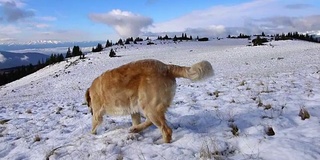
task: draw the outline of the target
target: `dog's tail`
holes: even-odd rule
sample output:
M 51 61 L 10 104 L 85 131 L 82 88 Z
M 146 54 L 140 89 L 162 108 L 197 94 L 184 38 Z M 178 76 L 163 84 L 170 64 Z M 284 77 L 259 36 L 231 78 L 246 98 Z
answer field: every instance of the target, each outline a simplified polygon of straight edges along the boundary
M 89 87 L 86 91 L 85 95 L 85 99 L 88 106 L 90 110 L 91 114 L 93 114 L 92 109 L 90 105 L 91 103 L 91 99 L 89 89 Z
M 173 77 L 180 78 L 180 77 L 189 79 L 193 81 L 197 81 L 205 79 L 210 77 L 214 75 L 214 71 L 210 62 L 206 61 L 202 61 L 200 62 L 195 64 L 190 67 L 187 67 L 175 65 L 168 65 L 168 68 L 169 72 Z

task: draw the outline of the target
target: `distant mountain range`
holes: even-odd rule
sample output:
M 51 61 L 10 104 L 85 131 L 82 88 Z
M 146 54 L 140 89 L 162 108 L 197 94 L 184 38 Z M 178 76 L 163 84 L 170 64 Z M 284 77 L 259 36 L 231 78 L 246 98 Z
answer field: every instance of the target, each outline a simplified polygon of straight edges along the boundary
M 92 41 L 74 42 L 70 42 L 52 41 L 39 40 L 37 41 L 33 41 L 22 43 L 0 43 L 0 50 L 5 51 L 19 50 L 28 49 L 39 49 L 46 48 L 65 47 L 72 47 L 76 45 L 76 46 L 85 47 L 90 47 L 97 46 L 98 43 L 101 43 L 103 46 L 105 42 L 103 41 Z
M 46 60 L 49 56 L 44 54 L 38 53 L 30 53 L 32 52 L 26 53 L 16 53 L 4 51 L 0 51 L 0 69 L 9 68 L 19 66 L 32 64 L 35 65 L 37 64 L 39 60 L 42 61 L 46 61 Z
M 71 48 L 74 46 L 86 47 L 90 47 L 97 46 L 98 42 L 104 45 L 105 41 L 92 41 L 76 42 L 72 42 L 50 41 L 40 40 L 38 41 L 32 41 L 24 43 L 0 43 L 0 69 L 15 67 L 25 65 L 33 64 L 37 64 L 39 60 L 41 61 L 45 61 L 49 56 L 48 54 L 35 52 L 30 52 L 26 50 L 38 50 L 50 48 L 66 47 L 70 47 Z M 15 52 L 20 52 L 18 53 Z

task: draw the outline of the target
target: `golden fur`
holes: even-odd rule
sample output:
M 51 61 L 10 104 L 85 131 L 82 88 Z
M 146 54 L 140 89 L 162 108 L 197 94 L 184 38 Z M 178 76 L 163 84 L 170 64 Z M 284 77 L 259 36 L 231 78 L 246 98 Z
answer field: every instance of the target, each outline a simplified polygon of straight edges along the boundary
M 153 124 L 157 126 L 161 131 L 164 142 L 169 143 L 171 140 L 172 132 L 171 128 L 167 125 L 165 118 L 165 113 L 167 109 L 172 101 L 175 94 L 176 84 L 175 78 L 181 77 L 190 79 L 194 81 L 200 80 L 209 77 L 213 75 L 213 70 L 211 64 L 205 60 L 189 67 L 165 64 L 157 60 L 147 59 L 129 63 L 114 69 L 105 72 L 94 80 L 91 86 L 87 90 L 85 95 L 87 103 L 92 113 L 92 133 L 96 134 L 97 126 L 102 122 L 104 114 L 111 115 L 131 115 L 133 125 L 130 130 L 132 132 L 139 132 Z M 146 117 L 146 121 L 140 124 L 140 114 L 142 114 Z

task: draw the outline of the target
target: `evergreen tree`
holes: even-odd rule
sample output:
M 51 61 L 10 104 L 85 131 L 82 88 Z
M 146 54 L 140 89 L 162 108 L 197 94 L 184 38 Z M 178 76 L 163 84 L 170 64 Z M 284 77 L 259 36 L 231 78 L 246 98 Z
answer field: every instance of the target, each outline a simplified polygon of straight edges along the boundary
M 103 50 L 102 44 L 98 43 L 97 47 L 96 48 L 92 48 L 92 52 L 99 52 Z
M 72 56 L 78 56 L 82 55 L 82 52 L 79 46 L 74 46 L 72 50 Z
M 176 36 L 176 34 L 173 39 L 173 41 L 177 41 L 178 39 Z
M 125 44 L 130 44 L 130 39 L 126 39 Z
M 72 56 L 72 54 L 69 46 L 67 53 L 66 52 L 66 57 L 65 58 L 73 57 Z
M 117 44 L 120 45 L 124 45 L 123 42 L 123 40 L 121 39 L 119 39 Z
M 58 62 L 64 61 L 65 59 L 63 55 L 64 54 L 59 54 L 58 57 Z
M 105 46 L 105 48 L 111 47 L 112 45 L 112 41 L 111 43 L 108 39 Z
M 137 39 L 136 37 L 134 41 L 137 42 L 143 41 L 143 39 L 139 37 L 137 37 Z
M 116 54 L 114 50 L 112 49 L 111 48 L 109 55 L 109 57 L 116 57 Z

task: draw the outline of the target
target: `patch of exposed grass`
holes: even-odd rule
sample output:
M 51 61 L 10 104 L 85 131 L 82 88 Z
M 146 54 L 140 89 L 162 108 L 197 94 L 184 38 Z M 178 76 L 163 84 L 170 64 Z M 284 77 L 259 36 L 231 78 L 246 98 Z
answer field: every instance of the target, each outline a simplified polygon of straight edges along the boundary
M 34 142 L 38 142 L 42 140 L 41 139 L 39 135 L 36 135 L 34 138 Z
M 310 118 L 310 114 L 309 113 L 306 109 L 307 108 L 303 107 L 300 109 L 299 115 L 301 118 L 301 120 L 309 119 Z
M 205 141 L 202 146 L 200 150 L 200 159 L 204 159 L 205 160 L 209 159 L 222 160 L 229 159 L 227 158 L 234 154 L 235 154 L 236 150 L 233 148 L 228 145 L 230 144 L 225 143 L 225 145 L 221 145 L 221 144 L 212 139 L 208 140 L 210 141 Z
M 239 136 L 239 130 L 236 124 L 234 123 L 230 123 L 229 126 L 231 129 L 232 134 L 235 136 Z
M 266 104 L 268 105 L 263 105 L 264 109 L 264 110 L 268 110 L 272 108 L 271 104 Z
M 274 136 L 275 134 L 275 133 L 272 127 L 270 126 L 269 125 L 266 129 L 266 134 L 269 136 Z
M 4 120 L 0 120 L 0 124 L 3 124 L 1 125 L 5 124 L 11 120 L 12 119 L 2 119 Z

